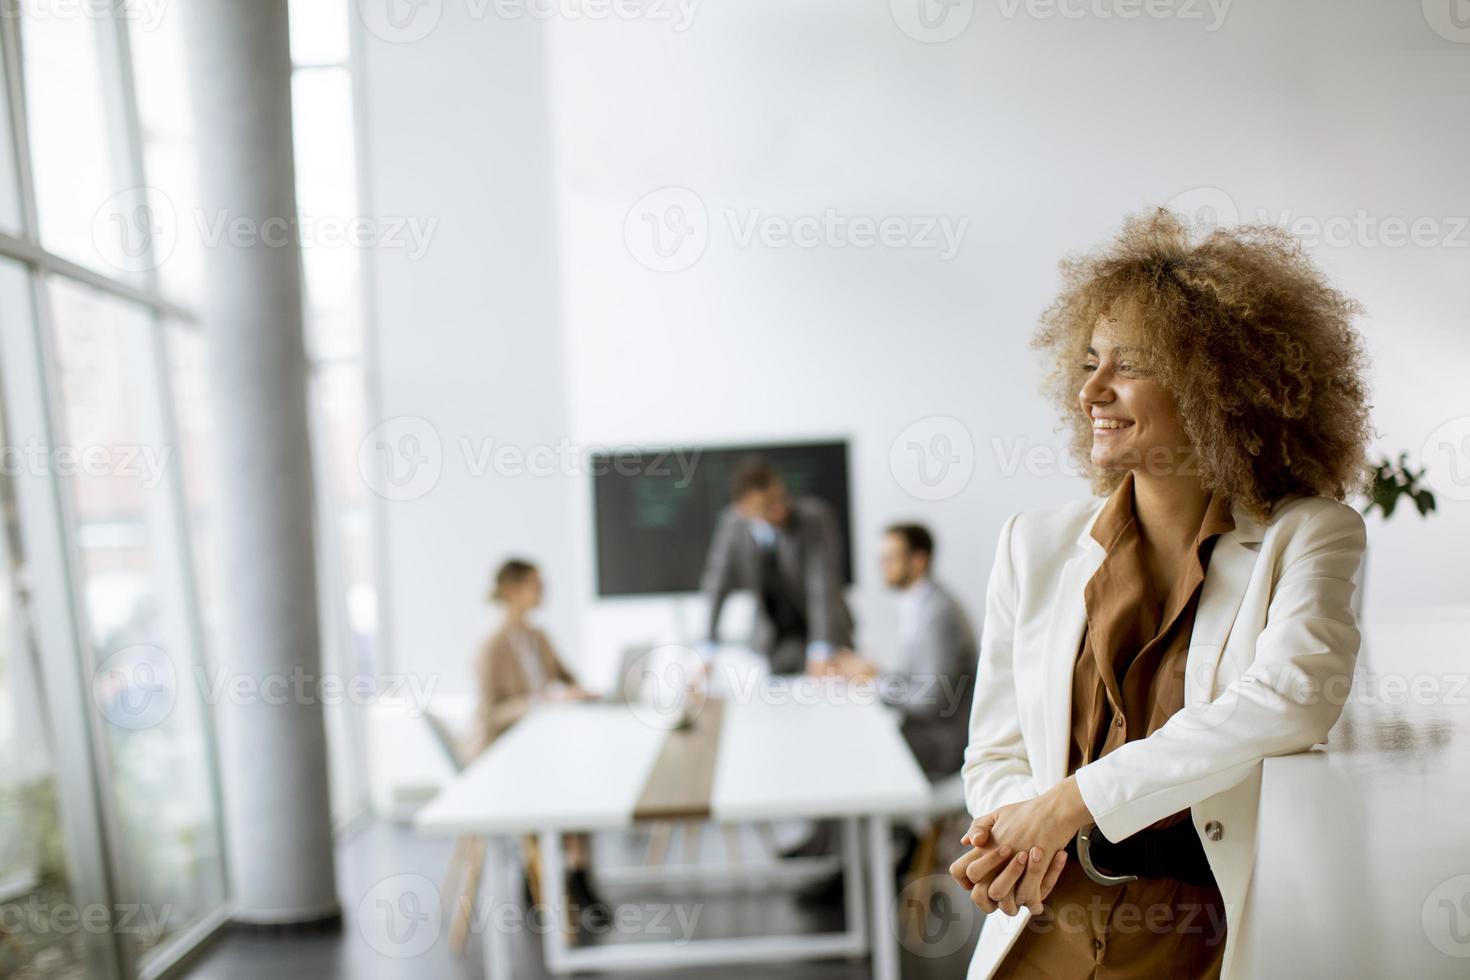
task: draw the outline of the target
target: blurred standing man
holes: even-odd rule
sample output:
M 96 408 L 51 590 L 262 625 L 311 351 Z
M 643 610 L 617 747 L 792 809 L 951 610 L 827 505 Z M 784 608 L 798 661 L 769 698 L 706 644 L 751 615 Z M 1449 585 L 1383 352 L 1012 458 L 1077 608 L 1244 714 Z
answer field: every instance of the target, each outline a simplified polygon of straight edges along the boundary
M 958 773 L 968 738 L 968 707 L 977 659 L 976 635 L 960 603 L 932 577 L 934 542 L 929 530 L 918 524 L 896 524 L 887 529 L 880 549 L 881 567 L 886 585 L 899 591 L 898 628 L 900 663 L 897 671 L 882 676 L 877 691 L 884 701 L 902 713 L 901 732 L 919 763 L 932 780 Z M 833 670 L 850 678 L 878 678 L 880 673 L 873 661 L 848 653 L 833 660 Z
M 754 646 L 769 656 L 772 674 L 820 673 L 834 653 L 851 645 L 852 621 L 843 597 L 843 543 L 831 506 L 812 496 L 790 498 L 783 482 L 763 457 L 747 457 L 737 464 L 731 480 L 732 503 L 720 514 L 710 546 L 701 585 L 711 607 L 705 647 L 706 660 L 716 646 L 718 621 L 726 596 L 737 588 L 750 588 L 758 598 Z

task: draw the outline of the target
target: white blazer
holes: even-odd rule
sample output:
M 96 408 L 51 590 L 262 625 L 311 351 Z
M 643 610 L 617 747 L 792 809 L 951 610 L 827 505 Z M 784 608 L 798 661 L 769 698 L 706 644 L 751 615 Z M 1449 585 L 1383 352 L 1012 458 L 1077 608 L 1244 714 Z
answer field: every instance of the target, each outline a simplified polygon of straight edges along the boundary
M 1262 758 L 1301 751 L 1325 740 L 1345 701 L 1360 643 L 1352 597 L 1366 541 L 1364 521 L 1354 508 L 1322 496 L 1296 496 L 1279 503 L 1268 525 L 1235 508 L 1235 529 L 1217 538 L 1209 560 L 1187 654 L 1185 706 L 1152 735 L 1128 743 L 1077 770 L 1078 787 L 1101 832 L 1114 843 L 1188 806 L 1225 903 L 1227 926 L 1223 979 L 1235 979 L 1246 897 L 1253 867 Z M 968 746 L 962 772 L 968 810 L 974 817 L 1040 794 L 1065 778 L 1069 752 L 1072 673 L 1085 626 L 1084 587 L 1106 553 L 1089 532 L 1106 499 L 1093 498 L 1054 509 L 1012 515 L 1001 530 L 989 583 Z M 990 977 L 1031 915 L 1023 907 L 1015 917 L 998 910 L 987 915 L 968 975 L 971 980 Z

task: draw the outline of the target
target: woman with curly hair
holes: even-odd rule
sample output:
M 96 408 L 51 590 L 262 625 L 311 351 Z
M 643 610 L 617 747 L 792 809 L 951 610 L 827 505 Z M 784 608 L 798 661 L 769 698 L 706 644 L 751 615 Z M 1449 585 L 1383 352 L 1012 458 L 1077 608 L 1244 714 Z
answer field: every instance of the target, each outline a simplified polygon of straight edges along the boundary
M 963 841 L 970 848 L 950 869 L 988 916 L 970 970 L 970 977 L 1238 977 L 1235 946 L 1252 869 L 1262 760 L 1324 742 L 1346 698 L 1360 641 L 1351 602 L 1366 539 L 1363 520 L 1343 499 L 1363 484 L 1369 425 L 1364 353 L 1351 323 L 1358 307 L 1331 287 L 1289 235 L 1264 226 L 1216 230 L 1199 240 L 1168 210 L 1129 220 L 1111 245 L 1063 264 L 1064 288 L 1032 342 L 1052 360 L 1048 386 L 1070 432 L 1070 449 L 1098 495 L 1060 508 L 1014 514 L 1002 527 L 992 570 L 963 778 L 972 824 Z

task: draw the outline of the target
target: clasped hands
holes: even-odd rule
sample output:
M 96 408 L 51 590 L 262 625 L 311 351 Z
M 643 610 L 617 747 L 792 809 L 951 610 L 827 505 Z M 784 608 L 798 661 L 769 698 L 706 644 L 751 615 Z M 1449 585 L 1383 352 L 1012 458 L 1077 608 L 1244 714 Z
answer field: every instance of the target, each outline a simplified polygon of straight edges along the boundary
M 949 867 L 954 880 L 970 891 L 973 903 L 987 913 L 999 909 L 1008 915 L 1016 915 L 1023 906 L 1036 915 L 1042 911 L 1043 903 L 1059 879 L 1067 859 L 1066 845 L 1080 829 L 1093 821 L 1082 798 L 1074 777 L 1070 776 L 1037 798 L 1003 806 L 974 820 L 961 841 L 971 848 Z

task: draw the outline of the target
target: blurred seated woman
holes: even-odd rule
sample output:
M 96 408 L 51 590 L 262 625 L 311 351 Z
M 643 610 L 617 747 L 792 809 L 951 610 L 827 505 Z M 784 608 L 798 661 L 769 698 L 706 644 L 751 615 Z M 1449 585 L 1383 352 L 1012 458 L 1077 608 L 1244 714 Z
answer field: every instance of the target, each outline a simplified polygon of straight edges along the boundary
M 477 756 L 538 703 L 591 699 L 559 658 L 545 633 L 529 622 L 530 613 L 541 605 L 544 589 L 537 566 L 522 559 L 510 559 L 498 569 L 490 598 L 504 607 L 503 625 L 483 644 L 478 661 L 480 696 L 475 748 Z M 584 915 L 589 924 L 604 925 L 611 919 L 606 905 L 593 894 L 587 879 L 589 841 L 584 834 L 568 834 L 563 837 L 568 872 L 566 890 L 573 920 Z

